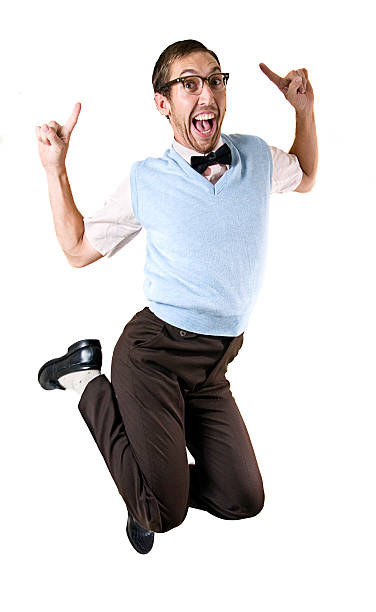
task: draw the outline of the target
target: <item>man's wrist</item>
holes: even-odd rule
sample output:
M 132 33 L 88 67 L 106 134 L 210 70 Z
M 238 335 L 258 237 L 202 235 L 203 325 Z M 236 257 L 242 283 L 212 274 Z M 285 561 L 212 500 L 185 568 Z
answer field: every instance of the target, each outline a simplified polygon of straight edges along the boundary
M 300 123 L 310 122 L 314 121 L 314 110 L 312 107 L 311 109 L 302 111 L 296 111 L 296 121 Z
M 65 165 L 61 166 L 53 166 L 45 167 L 47 178 L 55 179 L 59 179 L 67 176 L 67 173 Z

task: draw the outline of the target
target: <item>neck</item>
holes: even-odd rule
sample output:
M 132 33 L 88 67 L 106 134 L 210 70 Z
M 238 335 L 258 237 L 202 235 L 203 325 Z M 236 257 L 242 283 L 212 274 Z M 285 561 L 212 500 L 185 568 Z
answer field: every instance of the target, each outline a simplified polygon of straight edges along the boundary
M 175 136 L 173 142 L 174 147 L 180 152 L 184 152 L 186 156 L 195 153 L 199 155 L 203 155 L 216 150 L 224 143 L 220 134 L 217 142 L 209 150 L 204 153 L 193 148 L 186 143 L 180 141 L 180 139 Z
M 205 151 L 204 152 L 199 150 L 199 149 L 192 147 L 192 145 L 188 142 L 186 142 L 182 140 L 180 135 L 174 133 L 174 138 L 175 142 L 176 142 L 183 147 L 201 155 L 206 154 L 217 149 L 218 145 L 221 140 L 221 136 L 219 133 L 217 140 L 214 144 L 211 144 L 209 148 Z

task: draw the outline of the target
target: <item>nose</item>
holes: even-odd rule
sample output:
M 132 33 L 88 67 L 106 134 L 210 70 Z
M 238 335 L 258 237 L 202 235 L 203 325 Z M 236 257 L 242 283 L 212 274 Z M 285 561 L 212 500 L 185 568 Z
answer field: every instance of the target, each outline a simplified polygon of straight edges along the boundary
M 204 81 L 203 86 L 203 88 L 199 97 L 198 103 L 201 104 L 208 104 L 212 101 L 214 100 L 213 92 L 212 91 L 207 81 Z

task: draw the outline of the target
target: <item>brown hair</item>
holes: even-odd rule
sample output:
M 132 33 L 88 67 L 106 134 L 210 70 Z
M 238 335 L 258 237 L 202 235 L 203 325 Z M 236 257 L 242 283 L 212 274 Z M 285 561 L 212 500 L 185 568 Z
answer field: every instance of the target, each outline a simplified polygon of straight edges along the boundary
M 169 81 L 169 74 L 172 63 L 177 59 L 179 59 L 195 51 L 206 51 L 214 57 L 220 66 L 219 60 L 217 56 L 213 51 L 208 49 L 204 44 L 198 41 L 190 39 L 178 41 L 170 45 L 163 51 L 155 64 L 152 77 L 152 81 L 154 92 L 161 92 L 161 86 L 165 83 Z M 169 88 L 163 90 L 163 94 L 169 99 Z

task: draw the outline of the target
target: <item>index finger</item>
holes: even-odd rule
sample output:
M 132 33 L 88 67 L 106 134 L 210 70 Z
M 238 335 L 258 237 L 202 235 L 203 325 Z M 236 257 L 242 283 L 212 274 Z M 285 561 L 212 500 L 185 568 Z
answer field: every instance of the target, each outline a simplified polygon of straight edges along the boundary
M 288 87 L 288 86 L 290 82 L 288 79 L 281 77 L 268 68 L 265 63 L 260 63 L 259 66 L 266 76 L 281 89 L 284 87 Z
M 77 122 L 81 109 L 81 103 L 77 102 L 79 103 L 76 103 L 70 116 L 66 122 L 63 127 L 63 129 L 66 134 L 70 135 Z

